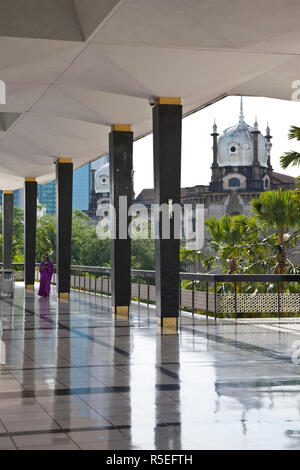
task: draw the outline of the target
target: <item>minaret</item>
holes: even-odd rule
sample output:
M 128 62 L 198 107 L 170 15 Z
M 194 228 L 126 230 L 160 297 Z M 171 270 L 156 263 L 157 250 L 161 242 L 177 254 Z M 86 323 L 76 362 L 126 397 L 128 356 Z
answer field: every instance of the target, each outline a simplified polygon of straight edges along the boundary
M 217 132 L 217 126 L 215 121 L 214 120 L 213 128 L 213 132 L 211 135 L 213 138 L 213 162 L 211 167 L 212 171 L 211 183 L 216 189 L 216 184 L 218 183 L 220 175 L 220 170 L 218 162 L 218 139 L 217 139 L 219 135 Z
M 272 137 L 270 133 L 270 130 L 269 125 L 267 122 L 266 133 L 265 138 L 267 142 L 266 145 L 266 149 L 268 154 L 268 158 L 267 162 L 268 168 L 267 172 L 270 180 L 270 189 L 272 189 L 273 185 L 273 169 L 271 163 L 271 151 L 272 145 L 271 141 Z
M 258 155 L 258 134 L 259 136 L 260 132 L 258 129 L 257 116 L 255 119 L 254 126 L 254 130 L 251 132 L 253 136 L 253 151 L 254 149 L 253 157 L 253 161 L 252 174 L 254 182 L 255 189 L 259 189 L 262 184 L 262 182 L 260 176 L 260 169 Z
M 240 102 L 240 111 L 239 122 L 240 124 L 244 123 L 243 105 L 243 98 L 241 95 Z
M 258 154 L 258 134 L 260 133 L 258 129 L 258 125 L 257 118 L 256 116 L 254 124 L 254 129 L 256 130 L 252 131 L 252 132 L 254 140 L 254 147 L 253 164 L 255 165 L 259 165 Z
M 270 128 L 268 123 L 267 122 L 266 133 L 265 138 L 268 144 L 268 155 L 269 153 L 268 160 L 268 167 L 272 172 L 272 168 L 270 158 L 271 148 L 272 146 L 271 141 L 272 137 L 270 133 Z
M 215 120 L 214 122 L 213 128 L 213 132 L 211 135 L 213 138 L 213 162 L 212 166 L 213 168 L 218 167 L 218 158 L 217 152 L 218 154 L 217 142 L 217 138 L 219 134 L 217 132 L 217 126 Z

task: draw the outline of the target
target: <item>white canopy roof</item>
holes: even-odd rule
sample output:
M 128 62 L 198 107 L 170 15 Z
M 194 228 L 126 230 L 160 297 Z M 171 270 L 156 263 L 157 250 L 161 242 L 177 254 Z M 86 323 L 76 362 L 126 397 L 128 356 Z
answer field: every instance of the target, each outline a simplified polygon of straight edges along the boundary
M 28 0 L 0 0 L 0 80 L 5 81 L 7 90 L 6 104 L 0 105 L 0 189 L 15 189 L 23 185 L 24 177 L 36 177 L 40 184 L 54 178 L 54 162 L 59 157 L 73 159 L 75 168 L 107 153 L 110 125 L 117 123 L 132 124 L 135 140 L 152 130 L 150 102 L 160 96 L 181 97 L 185 116 L 227 95 L 236 94 L 262 96 L 292 100 L 292 83 L 300 77 L 300 2 L 296 0 L 168 0 Z

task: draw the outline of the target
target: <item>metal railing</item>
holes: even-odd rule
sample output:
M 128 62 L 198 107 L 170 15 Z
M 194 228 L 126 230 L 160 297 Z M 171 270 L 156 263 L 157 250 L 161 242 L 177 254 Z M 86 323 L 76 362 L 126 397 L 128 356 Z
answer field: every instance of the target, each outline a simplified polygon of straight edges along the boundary
M 180 310 L 189 311 L 193 317 L 196 313 L 214 317 L 216 319 L 220 316 L 227 316 L 220 311 L 221 300 L 228 299 L 232 306 L 229 316 L 236 319 L 241 316 L 240 299 L 247 296 L 252 296 L 250 300 L 254 302 L 260 295 L 263 301 L 267 302 L 268 296 L 275 300 L 276 308 L 270 313 L 280 319 L 286 312 L 283 303 L 288 293 L 284 293 L 288 284 L 293 283 L 295 290 L 295 294 L 291 294 L 295 299 L 295 306 L 289 315 L 300 315 L 300 274 L 287 274 L 283 275 L 273 274 L 232 274 L 180 273 L 179 300 Z M 83 266 L 71 265 L 71 288 L 80 292 L 88 292 L 96 294 L 111 295 L 111 269 L 107 267 Z M 132 299 L 140 303 L 155 304 L 155 271 L 131 269 L 132 281 Z M 265 292 L 261 292 L 257 289 L 245 295 L 240 286 L 265 286 Z M 220 293 L 225 284 L 228 288 L 225 294 Z M 14 266 L 20 268 L 23 263 L 15 263 Z M 56 271 L 53 277 L 53 284 L 56 284 Z M 38 269 L 35 276 L 38 281 Z M 266 288 L 271 285 L 271 292 Z

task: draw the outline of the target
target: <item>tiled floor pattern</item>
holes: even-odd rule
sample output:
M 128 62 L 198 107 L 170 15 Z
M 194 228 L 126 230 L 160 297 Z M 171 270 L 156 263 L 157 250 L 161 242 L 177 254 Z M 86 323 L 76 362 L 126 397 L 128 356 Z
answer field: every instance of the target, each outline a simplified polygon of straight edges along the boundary
M 293 342 L 300 339 L 297 334 L 250 325 L 191 323 L 191 318 L 182 318 L 180 334 L 175 336 L 160 336 L 156 331 L 155 310 L 132 304 L 130 323 L 113 321 L 108 299 L 98 296 L 72 292 L 70 302 L 57 302 L 54 291 L 50 299 L 38 299 L 35 293 L 24 293 L 24 287 L 17 285 L 13 301 L 6 299 L 0 300 L 0 315 L 2 326 L 2 339 L 6 348 L 6 364 L 0 367 L 0 449 L 171 449 L 300 449 L 300 366 L 293 364 L 291 357 Z

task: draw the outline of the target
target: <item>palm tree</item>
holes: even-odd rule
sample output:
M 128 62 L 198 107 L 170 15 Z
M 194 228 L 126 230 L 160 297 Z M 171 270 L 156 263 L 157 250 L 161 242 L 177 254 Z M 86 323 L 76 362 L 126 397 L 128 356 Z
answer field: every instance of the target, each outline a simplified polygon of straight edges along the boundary
M 290 151 L 285 153 L 281 156 L 280 161 L 282 169 L 286 169 L 290 166 L 300 166 L 300 152 Z M 289 131 L 288 138 L 290 140 L 295 139 L 300 142 L 300 128 L 292 125 Z M 300 177 L 298 177 L 297 180 L 297 188 L 296 192 L 299 197 L 300 193 Z
M 299 233 L 295 230 L 299 226 L 300 214 L 299 202 L 298 202 L 294 192 L 292 190 L 286 191 L 280 190 L 274 191 L 269 191 L 262 193 L 258 199 L 254 199 L 251 204 L 251 208 L 259 222 L 266 224 L 267 227 L 276 231 L 276 236 L 277 242 L 275 247 L 277 262 L 276 270 L 282 275 L 286 272 L 288 263 L 287 254 L 287 250 L 288 246 L 294 244 L 299 238 Z
M 248 218 L 244 215 L 234 216 L 225 215 L 219 219 L 215 217 L 209 219 L 204 223 L 206 224 L 209 236 L 209 245 L 217 255 L 223 267 L 224 267 L 228 274 L 232 274 L 236 272 L 240 266 L 240 260 L 243 255 L 244 249 L 244 243 L 252 237 L 253 232 L 249 224 Z
M 285 152 L 281 157 L 280 159 L 281 165 L 283 169 L 287 169 L 290 166 L 299 166 L 300 164 L 300 153 L 293 151 L 288 151 L 290 152 Z M 300 142 L 300 128 L 292 125 L 289 131 L 288 138 L 290 140 L 295 139 Z

